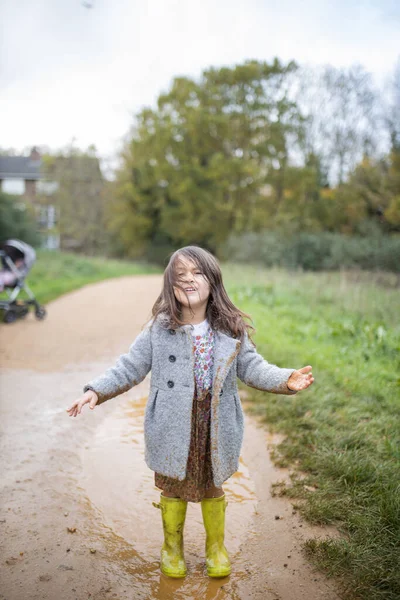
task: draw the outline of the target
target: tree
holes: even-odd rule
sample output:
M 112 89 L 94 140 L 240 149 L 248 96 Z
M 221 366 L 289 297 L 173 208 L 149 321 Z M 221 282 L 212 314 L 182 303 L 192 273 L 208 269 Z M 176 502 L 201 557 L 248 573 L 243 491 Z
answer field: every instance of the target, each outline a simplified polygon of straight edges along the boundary
M 44 179 L 58 184 L 58 188 L 51 196 L 39 195 L 38 200 L 39 204 L 46 204 L 50 203 L 56 205 L 58 216 L 57 229 L 60 236 L 60 245 L 63 250 L 78 250 L 87 254 L 104 254 L 107 235 L 105 220 L 105 205 L 104 182 L 95 148 L 91 146 L 86 153 L 71 146 L 67 149 L 53 154 L 49 153 L 43 156 L 43 171 Z
M 348 175 L 363 156 L 373 157 L 379 141 L 379 128 L 376 124 L 382 121 L 380 112 L 381 100 L 378 92 L 374 85 L 370 74 L 361 65 L 354 65 L 348 68 L 336 68 L 328 65 L 321 68 L 299 70 L 296 100 L 304 118 L 304 137 L 303 152 L 305 157 L 311 153 L 319 157 L 324 168 L 327 172 L 331 185 L 343 183 Z
M 20 197 L 4 193 L 0 189 L 0 243 L 8 239 L 16 238 L 35 246 L 39 245 L 39 237 L 36 230 L 36 225 L 34 215 L 31 207 L 20 202 Z
M 390 138 L 391 152 L 400 153 L 400 58 L 399 58 L 389 82 L 387 98 L 384 109 L 385 115 L 385 122 Z
M 400 231 L 400 157 L 398 153 L 392 151 L 390 155 L 380 159 L 373 159 L 365 157 L 349 176 L 348 181 L 340 186 L 335 190 L 334 201 L 341 216 L 339 230 L 348 233 L 360 233 L 364 235 L 370 235 L 372 231 L 392 233 Z
M 256 229 L 276 213 L 282 199 L 291 136 L 294 141 L 299 134 L 301 123 L 294 103 L 288 99 L 286 79 L 297 68 L 293 62 L 285 66 L 276 60 L 271 64 L 250 61 L 232 68 L 208 69 L 198 82 L 188 78 L 175 78 L 170 90 L 158 98 L 157 109 L 146 108 L 137 116 L 131 139 L 122 153 L 123 166 L 117 176 L 116 190 L 117 198 L 113 208 L 111 227 L 122 239 L 127 252 L 134 256 L 145 253 L 156 244 L 173 247 L 189 243 L 198 243 L 214 251 L 230 232 Z M 275 193 L 270 198 L 260 195 L 260 187 L 270 182 Z

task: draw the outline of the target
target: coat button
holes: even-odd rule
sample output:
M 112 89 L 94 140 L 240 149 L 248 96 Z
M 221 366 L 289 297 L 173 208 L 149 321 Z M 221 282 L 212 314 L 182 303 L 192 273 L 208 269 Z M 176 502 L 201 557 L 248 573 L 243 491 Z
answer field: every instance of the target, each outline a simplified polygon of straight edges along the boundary
M 169 357 L 169 361 L 172 362 L 172 363 L 176 361 L 176 357 L 174 355 L 170 355 Z
M 171 335 L 175 335 L 176 333 L 177 332 L 173 329 L 170 329 L 169 331 Z
M 167 382 L 167 384 L 169 388 L 173 388 L 174 386 L 174 382 L 170 380 Z

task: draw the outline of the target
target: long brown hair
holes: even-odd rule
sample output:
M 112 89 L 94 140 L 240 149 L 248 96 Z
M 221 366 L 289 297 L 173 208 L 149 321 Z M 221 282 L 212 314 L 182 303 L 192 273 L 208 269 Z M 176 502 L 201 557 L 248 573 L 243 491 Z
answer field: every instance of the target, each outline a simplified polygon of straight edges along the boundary
M 174 329 L 185 324 L 182 318 L 182 304 L 176 299 L 173 288 L 174 286 L 179 288 L 187 295 L 177 276 L 177 265 L 182 258 L 189 260 L 195 264 L 209 283 L 210 291 L 206 311 L 206 316 L 212 328 L 229 334 L 236 338 L 243 339 L 246 330 L 249 336 L 255 331 L 254 327 L 243 319 L 251 320 L 251 317 L 237 308 L 230 299 L 223 284 L 221 269 L 215 257 L 209 251 L 197 246 L 187 246 L 177 250 L 171 255 L 163 277 L 163 288 L 152 309 L 154 321 L 161 316 L 169 327 Z M 190 302 L 188 297 L 189 307 Z

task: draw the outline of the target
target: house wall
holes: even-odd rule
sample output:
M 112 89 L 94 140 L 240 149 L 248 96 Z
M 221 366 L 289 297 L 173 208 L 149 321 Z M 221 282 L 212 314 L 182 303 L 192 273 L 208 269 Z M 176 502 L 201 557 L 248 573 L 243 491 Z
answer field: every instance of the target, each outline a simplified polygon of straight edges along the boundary
M 25 196 L 30 200 L 34 200 L 34 199 L 36 195 L 36 181 L 34 180 L 26 180 L 25 183 Z

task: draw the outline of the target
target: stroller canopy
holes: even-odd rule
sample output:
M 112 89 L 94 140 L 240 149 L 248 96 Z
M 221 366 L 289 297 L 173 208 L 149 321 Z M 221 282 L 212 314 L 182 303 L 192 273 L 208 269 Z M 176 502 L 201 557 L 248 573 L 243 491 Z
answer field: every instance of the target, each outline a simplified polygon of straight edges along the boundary
M 7 251 L 7 247 L 11 247 L 16 249 L 23 253 L 24 257 L 24 261 L 26 266 L 26 270 L 29 271 L 31 267 L 32 267 L 36 260 L 36 253 L 34 249 L 28 244 L 19 240 L 11 239 L 4 242 L 3 247 L 5 251 Z

